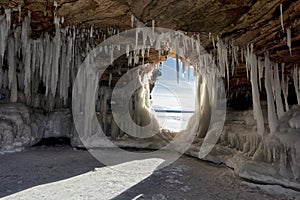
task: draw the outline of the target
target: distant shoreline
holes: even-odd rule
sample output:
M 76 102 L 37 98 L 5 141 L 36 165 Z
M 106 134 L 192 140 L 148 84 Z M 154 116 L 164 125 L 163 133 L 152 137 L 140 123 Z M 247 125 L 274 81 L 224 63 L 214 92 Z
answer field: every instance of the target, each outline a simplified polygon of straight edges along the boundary
M 154 109 L 155 112 L 159 112 L 163 113 L 161 112 L 172 113 L 194 113 L 194 111 L 190 111 L 178 110 L 162 110 Z

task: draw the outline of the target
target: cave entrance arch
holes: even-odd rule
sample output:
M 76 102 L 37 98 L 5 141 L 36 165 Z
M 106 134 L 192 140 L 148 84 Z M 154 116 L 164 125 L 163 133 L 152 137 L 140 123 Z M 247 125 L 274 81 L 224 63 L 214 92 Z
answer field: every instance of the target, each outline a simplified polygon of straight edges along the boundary
M 157 68 L 157 77 L 155 82 L 154 87 L 151 92 L 151 107 L 162 129 L 165 129 L 176 132 L 179 132 L 187 128 L 188 121 L 191 118 L 195 111 L 195 101 L 196 97 L 195 93 L 196 85 L 195 86 L 196 80 L 194 76 L 193 66 L 184 66 L 180 59 L 178 60 L 179 72 L 179 78 L 177 81 L 176 58 L 168 57 L 166 61 L 160 64 Z

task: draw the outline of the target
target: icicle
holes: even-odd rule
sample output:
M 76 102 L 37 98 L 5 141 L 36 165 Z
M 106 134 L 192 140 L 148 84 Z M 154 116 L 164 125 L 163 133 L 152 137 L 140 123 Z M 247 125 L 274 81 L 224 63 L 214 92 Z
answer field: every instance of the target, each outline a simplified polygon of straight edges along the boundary
M 259 80 L 259 86 L 260 92 L 262 89 L 262 81 L 261 81 L 263 77 L 263 62 L 261 57 L 258 57 L 258 66 Z
M 93 38 L 93 26 L 91 26 L 90 33 L 90 38 Z
M 1 63 L 0 65 L 0 89 L 4 87 L 1 86 L 3 86 L 3 82 L 4 76 L 3 70 L 1 66 Z
M 12 13 L 11 9 L 5 9 L 5 12 L 7 25 L 8 31 L 10 29 L 11 23 L 11 11 Z
M 33 41 L 32 53 L 31 54 L 32 56 L 31 69 L 33 75 L 36 69 L 36 62 L 38 58 L 36 55 L 37 46 L 37 42 L 38 41 L 34 40 Z
M 232 59 L 231 57 L 232 61 L 232 65 L 231 63 L 232 68 L 231 75 L 234 76 L 235 70 L 236 65 L 235 67 L 236 55 L 236 50 L 234 46 L 232 44 Z
M 31 95 L 31 83 L 31 64 L 31 40 L 28 40 L 27 43 L 27 45 L 25 53 L 25 59 L 24 66 L 25 70 L 24 85 L 24 93 L 27 100 L 28 101 Z
M 295 91 L 297 98 L 298 105 L 300 105 L 300 94 L 298 82 L 298 71 L 296 65 L 295 66 L 293 72 L 293 80 Z
M 109 50 L 110 56 L 110 64 L 113 64 L 114 60 L 114 45 L 111 45 L 110 48 L 110 52 Z
M 264 121 L 262 112 L 261 107 L 260 100 L 260 96 L 258 88 L 257 75 L 257 65 L 258 67 L 257 58 L 255 54 L 254 56 L 253 49 L 253 43 L 251 46 L 251 57 L 247 59 L 250 59 L 251 67 L 251 81 L 252 91 L 253 105 L 253 109 L 254 119 L 256 120 L 257 126 L 257 130 L 258 134 L 263 135 L 264 133 Z
M 155 31 L 155 20 L 152 20 L 152 34 L 154 37 Z
M 283 4 L 280 4 L 280 14 L 281 26 L 284 33 L 284 29 L 283 16 Z
M 246 66 L 246 70 L 247 80 L 249 80 L 249 70 L 250 72 L 249 68 L 250 70 L 249 64 L 251 63 L 249 63 L 251 55 L 250 57 L 250 48 L 248 44 L 247 49 L 245 54 Z
M 46 43 L 45 61 L 45 63 L 43 75 L 43 80 L 45 84 L 46 87 L 45 96 L 48 96 L 50 90 L 51 78 L 52 65 L 53 59 L 52 60 L 53 55 L 53 51 L 54 47 L 52 46 L 54 46 L 52 42 L 50 42 L 50 37 L 47 33 L 45 37 Z M 79 54 L 78 57 L 79 59 Z
M 17 85 L 16 72 L 15 55 L 14 43 L 14 39 L 10 37 L 9 40 L 9 46 L 10 48 L 8 50 L 8 61 L 9 69 L 8 74 L 9 84 L 9 88 L 11 93 L 10 100 L 12 102 L 17 102 Z
M 298 78 L 299 84 L 298 88 L 300 89 L 300 70 L 299 68 L 299 73 L 297 74 L 299 74 Z M 296 65 L 296 68 L 298 68 L 298 65 Z
M 43 44 L 44 42 L 43 40 L 40 44 L 39 48 L 39 52 L 38 53 L 40 58 L 39 69 L 39 76 L 42 80 L 43 75 L 44 59 L 44 48 Z
M 290 53 L 292 56 L 292 51 L 291 46 L 292 48 L 291 41 L 291 29 L 288 28 L 287 31 L 287 45 L 289 48 Z
M 135 26 L 134 25 L 135 19 L 134 15 L 131 15 L 131 27 Z
M 243 64 L 244 62 L 244 48 L 241 48 L 241 60 Z
M 275 99 L 277 112 L 278 118 L 279 119 L 284 115 L 284 111 L 281 95 L 281 88 L 279 76 L 278 65 L 277 63 L 276 66 L 274 68 L 275 90 Z
M 59 81 L 59 93 L 60 97 L 64 100 L 64 104 L 66 102 L 65 99 L 65 85 L 67 84 L 66 81 L 65 77 L 67 74 L 67 66 L 66 66 L 68 61 L 67 60 L 67 46 L 65 42 L 62 43 L 61 52 L 61 58 L 60 71 L 59 76 L 60 74 Z
M 288 83 L 285 83 L 285 79 L 284 74 L 285 65 L 286 64 L 282 63 L 281 68 L 282 71 L 281 76 L 281 88 L 284 98 L 285 104 L 285 108 L 286 112 L 289 111 L 288 98 Z
M 30 29 L 30 12 L 27 17 L 26 16 L 22 24 L 22 31 L 21 35 L 22 45 L 22 50 L 23 54 L 25 52 L 28 45 L 26 44 L 28 44 Z
M 110 73 L 109 78 L 109 90 L 111 87 L 112 77 L 112 73 Z
M 128 66 L 132 66 L 132 52 L 130 52 L 128 58 Z
M 267 55 L 265 57 L 265 85 L 267 96 L 268 114 L 268 120 L 271 133 L 275 132 L 277 128 L 278 122 L 278 120 L 276 114 L 274 102 L 274 98 L 272 90 L 272 82 L 271 77 L 273 74 L 273 72 L 271 70 L 271 63 Z
M 9 9 L 5 9 L 5 16 L 0 16 L 0 56 L 1 62 L 0 64 L 3 64 L 5 51 L 7 46 L 7 40 L 10 29 L 11 23 L 11 10 Z
M 126 46 L 126 57 L 128 58 L 129 57 L 130 49 L 130 45 L 128 43 Z
M 18 6 L 18 8 L 19 16 L 18 21 L 21 22 L 22 8 L 20 3 Z
M 54 51 L 52 67 L 51 80 L 51 91 L 53 96 L 55 96 L 57 87 L 58 79 L 59 67 L 59 63 L 61 52 L 61 33 L 60 28 L 59 21 L 56 19 L 56 31 L 54 39 Z M 57 18 L 56 16 L 54 17 Z
M 53 5 L 55 8 L 55 12 L 57 10 L 58 4 L 56 0 L 54 0 Z

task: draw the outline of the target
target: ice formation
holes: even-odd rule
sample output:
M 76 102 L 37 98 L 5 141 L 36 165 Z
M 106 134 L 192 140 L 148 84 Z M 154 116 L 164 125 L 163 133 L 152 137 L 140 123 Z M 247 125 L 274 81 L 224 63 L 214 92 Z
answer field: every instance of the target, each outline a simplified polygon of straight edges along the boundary
M 290 53 L 292 56 L 292 47 L 291 34 L 291 30 L 289 27 L 287 30 L 287 45 L 289 48 Z
M 281 23 L 282 31 L 284 31 L 284 27 L 283 18 L 283 4 L 280 4 L 280 19 Z
M 76 77 L 77 69 L 83 59 L 91 49 L 90 45 L 86 38 L 92 37 L 99 38 L 103 38 L 107 36 L 104 32 L 94 29 L 92 26 L 90 30 L 78 30 L 73 27 L 67 27 L 62 29 L 60 24 L 65 20 L 57 16 L 54 17 L 55 29 L 55 33 L 53 37 L 46 32 L 42 38 L 38 39 L 31 39 L 30 12 L 23 19 L 21 13 L 21 6 L 18 7 L 20 20 L 23 23 L 21 27 L 11 26 L 11 10 L 6 8 L 5 14 L 0 16 L 0 61 L 2 66 L 6 55 L 9 67 L 9 70 L 0 70 L 1 77 L 0 86 L 5 89 L 7 85 L 10 90 L 11 101 L 15 102 L 19 100 L 24 101 L 18 97 L 18 93 L 22 91 L 25 95 L 25 104 L 37 107 L 42 107 L 48 110 L 52 110 L 55 105 L 60 105 L 62 101 L 67 106 L 70 94 L 70 88 Z M 45 89 L 45 95 L 38 94 L 38 88 L 42 85 Z M 109 29 L 108 32 L 117 34 L 116 29 Z M 53 5 L 57 6 L 56 1 Z M 49 103 L 44 104 L 45 100 Z M 10 43 L 8 49 L 8 42 Z M 60 101 L 57 96 L 61 99 Z
M 286 64 L 282 63 L 281 68 L 282 73 L 281 76 L 281 88 L 284 98 L 285 106 L 285 110 L 288 111 L 289 111 L 288 96 L 288 81 L 286 77 L 285 79 L 284 73 L 284 69 L 285 65 Z
M 278 120 L 276 113 L 274 101 L 274 96 L 272 86 L 273 73 L 272 64 L 269 58 L 266 55 L 265 62 L 265 86 L 267 95 L 268 109 L 268 119 L 270 130 L 271 132 L 275 132 L 277 128 Z
M 155 20 L 152 21 L 152 27 L 143 29 L 144 25 L 132 15 L 132 27 L 136 22 L 137 28 L 132 39 L 134 45 L 106 44 L 99 49 L 108 59 L 111 65 L 121 49 L 125 50 L 128 61 L 128 76 L 133 65 L 141 64 L 141 72 L 135 75 L 139 78 L 140 87 L 134 94 L 129 106 L 132 117 L 137 124 L 143 124 L 150 115 L 149 106 L 149 89 L 147 73 L 142 72 L 149 67 L 145 60 L 146 55 L 150 55 L 150 46 L 154 46 L 160 56 L 169 51 L 176 53 L 176 60 L 177 80 L 179 80 L 179 59 L 183 60 L 183 68 L 188 67 L 188 77 L 191 77 L 189 65 L 193 65 L 195 74 L 197 78 L 197 115 L 193 116 L 188 127 L 202 139 L 207 137 L 209 128 L 218 126 L 214 117 L 218 117 L 219 111 L 217 107 L 220 103 L 218 98 L 223 91 L 215 85 L 223 78 L 227 78 L 228 87 L 230 75 L 234 75 L 238 65 L 245 64 L 247 75 L 251 82 L 253 102 L 253 116 L 255 120 L 257 133 L 247 137 L 235 136 L 236 139 L 229 138 L 229 143 L 238 143 L 240 149 L 247 149 L 249 154 L 253 155 L 255 151 L 251 148 L 259 146 L 259 142 L 268 132 L 260 102 L 260 91 L 266 90 L 267 95 L 268 121 L 271 134 L 275 134 L 280 128 L 282 119 L 289 110 L 288 99 L 288 77 L 284 72 L 284 64 L 282 64 L 281 75 L 278 64 L 271 62 L 267 54 L 263 57 L 256 57 L 253 44 L 243 47 L 234 46 L 232 42 L 226 42 L 209 34 L 217 53 L 215 59 L 219 69 L 215 69 L 210 55 L 205 54 L 204 50 L 200 48 L 200 35 L 190 38 L 180 32 L 174 34 L 170 32 L 159 34 L 155 32 Z M 58 105 L 67 104 L 70 99 L 70 90 L 77 75 L 78 67 L 95 44 L 89 41 L 93 39 L 104 39 L 113 34 L 119 35 L 118 30 L 110 29 L 100 32 L 94 28 L 79 30 L 73 27 L 62 28 L 60 25 L 64 20 L 55 15 L 55 36 L 45 33 L 41 39 L 30 39 L 30 14 L 23 19 L 22 27 L 11 26 L 11 10 L 5 10 L 5 15 L 0 16 L 0 55 L 1 59 L 0 80 L 0 87 L 10 89 L 10 99 L 13 103 L 22 99 L 22 91 L 25 95 L 25 103 L 33 107 L 42 107 L 51 110 Z M 78 94 L 88 94 L 77 109 L 80 110 L 86 107 L 92 112 L 91 99 L 97 102 L 96 110 L 99 114 L 100 122 L 105 133 L 110 133 L 114 139 L 123 136 L 124 132 L 117 125 L 111 113 L 111 97 L 114 86 L 115 75 L 122 75 L 121 66 L 114 67 L 108 78 L 108 87 L 102 85 L 89 91 L 89 85 L 85 88 L 79 87 Z M 295 66 L 292 76 L 299 105 L 300 103 L 300 84 L 299 69 Z M 80 128 L 86 130 L 92 128 L 91 121 L 92 117 L 90 113 L 85 113 L 84 125 Z M 298 115 L 289 120 L 289 125 L 294 129 L 299 129 Z M 287 44 L 291 50 L 291 30 L 287 28 Z M 91 74 L 92 81 L 99 81 L 97 75 Z M 9 65 L 8 70 L 1 67 L 5 61 Z M 93 94 L 93 90 L 98 90 L 95 100 Z M 267 152 L 265 157 L 270 157 L 274 154 Z M 87 82 L 87 79 L 80 79 L 81 83 Z M 241 144 L 246 140 L 250 140 L 244 146 Z M 46 91 L 39 93 L 40 87 Z M 261 84 L 263 78 L 265 85 Z M 58 2 L 54 2 L 56 8 Z M 241 140 L 239 143 L 234 140 Z M 280 98 L 282 93 L 284 98 Z
M 299 88 L 300 90 L 298 83 L 300 76 L 298 78 L 298 69 L 296 65 L 293 70 L 293 80 L 295 91 L 297 98 L 298 105 L 300 105 L 300 93 Z
M 250 65 L 251 70 L 251 83 L 252 89 L 253 105 L 253 109 L 254 119 L 256 120 L 257 124 L 257 132 L 261 135 L 263 135 L 265 131 L 264 130 L 264 121 L 261 107 L 260 102 L 260 97 L 257 79 L 258 75 L 257 71 L 258 65 L 258 61 L 256 56 L 253 52 L 253 45 L 251 45 L 251 49 L 250 53 L 246 59 L 246 63 L 247 61 Z
M 275 89 L 274 94 L 275 92 L 276 111 L 277 111 L 278 119 L 279 119 L 284 115 L 284 111 L 282 99 L 281 92 L 282 94 L 282 89 L 280 83 L 278 65 L 279 64 L 275 64 L 274 69 L 274 78 L 273 80 Z

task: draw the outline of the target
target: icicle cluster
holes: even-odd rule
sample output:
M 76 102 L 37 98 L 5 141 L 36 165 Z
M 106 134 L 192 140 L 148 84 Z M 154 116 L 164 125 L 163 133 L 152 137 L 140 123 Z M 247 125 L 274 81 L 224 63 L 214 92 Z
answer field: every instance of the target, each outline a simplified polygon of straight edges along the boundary
M 261 79 L 264 78 L 266 92 L 267 94 L 268 116 L 268 121 L 271 132 L 275 132 L 277 128 L 279 119 L 282 118 L 285 112 L 289 111 L 288 98 L 288 80 L 286 75 L 285 77 L 284 68 L 286 64 L 282 63 L 281 68 L 277 63 L 271 62 L 267 53 L 264 58 L 258 57 L 254 54 L 253 49 L 253 45 L 247 47 L 245 57 L 247 70 L 249 69 L 251 72 L 251 79 L 253 101 L 254 117 L 257 122 L 258 133 L 263 134 L 264 132 L 263 118 L 260 103 L 259 90 L 262 90 Z M 298 81 L 299 74 L 300 72 L 296 66 L 293 73 L 294 85 L 299 103 L 300 99 L 300 93 L 299 88 L 300 84 Z M 284 98 L 282 100 L 282 93 Z M 281 75 L 280 72 L 280 68 L 281 70 Z
M 85 57 L 93 47 L 95 45 L 95 41 L 117 33 L 117 30 L 110 28 L 106 30 L 94 30 L 93 26 L 90 30 L 84 29 L 78 30 L 73 27 L 60 28 L 65 19 L 55 16 L 54 20 L 55 28 L 55 33 L 53 37 L 46 33 L 43 38 L 37 39 L 31 39 L 30 12 L 23 20 L 21 16 L 21 6 L 18 7 L 19 15 L 19 20 L 23 21 L 21 27 L 12 26 L 11 21 L 11 16 L 12 10 L 6 8 L 5 14 L 0 16 L 0 89 L 10 89 L 10 102 L 23 101 L 32 106 L 37 107 L 42 107 L 51 111 L 56 105 L 59 106 L 67 105 L 71 90 L 70 89 L 77 73 L 77 69 Z M 4 68 L 7 64 L 8 69 Z M 23 98 L 24 93 L 25 99 Z

